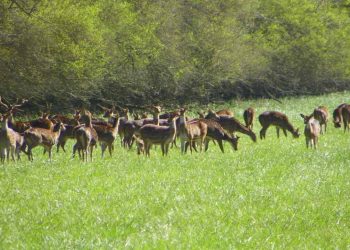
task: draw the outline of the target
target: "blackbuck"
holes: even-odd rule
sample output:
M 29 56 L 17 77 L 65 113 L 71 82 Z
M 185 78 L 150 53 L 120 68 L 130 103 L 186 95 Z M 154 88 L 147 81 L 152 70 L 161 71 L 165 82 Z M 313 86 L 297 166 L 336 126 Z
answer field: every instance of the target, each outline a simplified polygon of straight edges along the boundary
M 320 107 L 315 108 L 313 112 L 313 117 L 317 120 L 319 121 L 321 132 L 322 135 L 323 133 L 323 129 L 322 125 L 324 125 L 324 132 L 326 132 L 327 128 L 327 124 L 329 117 L 329 113 L 327 107 L 323 106 L 318 106 Z
M 346 130 L 350 131 L 349 127 L 350 119 L 350 105 L 347 105 L 343 107 L 341 112 L 342 116 L 343 124 L 344 128 L 344 132 L 346 132 Z
M 255 116 L 255 110 L 252 108 L 250 107 L 245 110 L 244 111 L 243 116 L 245 123 L 246 127 L 252 130 L 253 129 L 253 125 Z
M 114 141 L 115 141 L 118 134 L 119 119 L 118 115 L 117 115 L 110 118 L 113 124 L 109 125 L 93 125 L 93 128 L 96 130 L 98 137 L 99 142 L 101 146 L 102 154 L 102 158 L 104 155 L 104 151 L 108 148 L 109 155 L 112 156 L 112 152 L 114 149 Z
M 220 116 L 226 116 L 233 117 L 234 115 L 235 114 L 231 111 L 227 109 L 224 109 L 220 110 L 215 112 L 215 113 Z
M 59 121 L 59 122 L 55 124 L 52 130 L 51 129 L 39 128 L 31 128 L 25 131 L 24 134 L 24 141 L 28 148 L 27 152 L 28 154 L 28 159 L 33 162 L 33 158 L 32 149 L 40 145 L 44 147 L 44 150 L 48 152 L 50 161 L 51 161 L 52 157 L 52 147 L 57 143 L 61 130 L 65 129 L 64 125 Z
M 0 135 L 0 152 L 1 162 L 3 163 L 6 157 L 8 162 L 11 154 L 11 157 L 14 162 L 15 160 L 15 155 L 17 155 L 17 159 L 20 159 L 20 150 L 22 149 L 23 143 L 23 138 L 20 134 L 8 127 L 8 118 L 9 114 L 4 114 L 6 115 L 0 115 L 1 128 Z
M 308 116 L 306 115 L 301 114 L 299 115 L 303 118 L 305 126 L 304 131 L 304 133 L 306 141 L 306 146 L 308 149 L 310 145 L 311 149 L 313 146 L 315 149 L 317 148 L 318 140 L 320 134 L 321 128 L 319 121 L 316 119 L 315 119 L 313 114 Z
M 150 156 L 150 149 L 152 145 L 161 145 L 162 154 L 163 156 L 168 154 L 169 146 L 170 142 L 171 144 L 175 138 L 176 134 L 176 117 L 173 117 L 169 119 L 169 126 L 161 126 L 153 124 L 147 124 L 142 126 L 139 131 L 141 139 L 143 140 L 146 154 L 146 156 Z
M 82 155 L 82 159 L 83 161 L 87 161 L 88 155 L 90 152 L 90 159 L 92 162 L 93 149 L 97 144 L 98 140 L 98 136 L 96 131 L 92 125 L 91 114 L 89 111 L 85 111 L 81 118 L 82 122 L 85 124 L 81 125 L 77 126 L 77 127 L 74 132 L 76 140 L 76 144 L 74 145 L 73 152 L 73 157 L 76 149 L 77 150 L 81 151 Z
M 297 138 L 300 136 L 299 129 L 295 129 L 291 123 L 289 121 L 288 117 L 284 114 L 280 112 L 274 111 L 267 111 L 259 115 L 259 121 L 262 127 L 260 131 L 260 137 L 261 139 L 265 139 L 267 129 L 272 125 L 276 127 L 277 136 L 279 139 L 279 134 L 281 128 L 285 136 L 287 136 L 287 131 L 289 131 L 295 137 L 293 138 Z
M 343 123 L 342 114 L 342 109 L 345 107 L 349 106 L 349 104 L 343 103 L 344 104 L 340 104 L 333 112 L 333 119 L 334 127 L 336 128 L 340 128 L 341 126 L 342 121 Z
M 213 112 L 213 111 L 210 110 L 205 118 L 208 119 L 212 119 L 218 122 L 222 127 L 224 129 L 228 132 L 229 132 L 232 137 L 235 132 L 239 132 L 249 136 L 255 143 L 256 141 L 256 136 L 254 132 L 250 129 L 246 127 L 237 120 L 236 118 L 227 116 L 220 116 Z
M 185 115 L 186 109 L 182 108 L 180 111 L 179 123 L 177 127 L 179 129 L 178 130 L 177 134 L 180 139 L 181 143 L 181 152 L 185 154 L 185 146 L 187 141 L 189 145 L 191 153 L 192 153 L 193 143 L 198 142 L 200 146 L 200 151 L 202 151 L 203 145 L 204 144 L 207 133 L 207 124 L 198 119 L 188 122 L 186 119 Z

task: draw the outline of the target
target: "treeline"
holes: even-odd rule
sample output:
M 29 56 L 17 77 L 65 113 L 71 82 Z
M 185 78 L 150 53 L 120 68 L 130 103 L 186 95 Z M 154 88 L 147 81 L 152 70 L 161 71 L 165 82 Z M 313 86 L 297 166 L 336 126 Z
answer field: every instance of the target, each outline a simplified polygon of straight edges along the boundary
M 150 0 L 25 0 L 1 0 L 0 5 L 0 95 L 11 100 L 21 97 L 31 98 L 31 104 L 41 107 L 50 102 L 58 109 L 69 109 L 82 106 L 88 107 L 97 103 L 125 105 L 144 105 L 157 103 L 182 104 L 193 102 L 206 103 L 212 101 L 226 100 L 237 97 L 242 98 L 267 97 L 277 98 L 284 95 L 316 94 L 350 88 L 350 14 L 348 1 L 330 0 L 220 0 L 214 1 L 182 0 L 176 1 Z

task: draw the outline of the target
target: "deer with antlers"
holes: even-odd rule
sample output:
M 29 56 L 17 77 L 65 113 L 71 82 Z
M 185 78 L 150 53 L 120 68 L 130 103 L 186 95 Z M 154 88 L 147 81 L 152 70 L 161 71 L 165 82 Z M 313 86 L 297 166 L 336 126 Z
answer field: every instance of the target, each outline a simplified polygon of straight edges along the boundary
M 261 131 L 260 132 L 260 138 L 263 139 L 266 137 L 266 132 L 268 128 L 268 127 L 272 125 L 276 127 L 277 136 L 279 139 L 279 132 L 281 128 L 285 136 L 287 136 L 287 131 L 291 132 L 294 137 L 294 138 L 298 138 L 300 136 L 299 129 L 295 129 L 291 123 L 289 121 L 288 117 L 284 114 L 280 112 L 274 111 L 267 111 L 259 115 L 259 121 L 262 127 Z

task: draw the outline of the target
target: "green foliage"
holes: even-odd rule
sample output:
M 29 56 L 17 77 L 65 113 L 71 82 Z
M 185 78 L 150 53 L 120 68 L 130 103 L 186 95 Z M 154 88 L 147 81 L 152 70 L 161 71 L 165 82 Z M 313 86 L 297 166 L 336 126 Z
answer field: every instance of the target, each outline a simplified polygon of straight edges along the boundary
M 35 148 L 33 164 L 23 157 L 22 162 L 0 165 L 0 249 L 26 248 L 73 249 L 167 248 L 176 249 L 182 248 L 217 249 L 237 248 L 258 249 L 311 249 L 346 249 L 350 243 L 350 206 L 349 134 L 333 127 L 330 121 L 326 135 L 321 135 L 318 150 L 306 150 L 304 136 L 294 140 L 291 135 L 277 139 L 274 127 L 268 130 L 266 140 L 255 143 L 242 134 L 237 151 L 233 152 L 229 145 L 225 144 L 225 154 L 221 153 L 218 147 L 210 144 L 208 152 L 182 155 L 179 148 L 172 148 L 167 157 L 162 157 L 160 148 L 152 149 L 150 158 L 136 155 L 135 150 L 123 150 L 117 140 L 113 157 L 100 158 L 100 149 L 94 151 L 94 162 L 84 163 L 71 158 L 70 152 L 53 154 L 53 162 L 49 164 L 47 155 L 42 155 L 42 148 Z M 348 99 L 349 92 L 331 95 L 302 98 L 284 98 L 281 103 L 265 99 L 248 102 L 236 101 L 212 108 L 230 107 L 242 122 L 242 110 L 251 105 L 256 108 L 258 114 L 266 110 L 278 110 L 286 113 L 294 125 L 302 130 L 303 123 L 299 113 L 309 113 L 318 105 L 327 105 L 330 111 Z M 255 120 L 254 130 L 257 134 L 261 126 Z M 65 149 L 70 151 L 73 146 L 70 142 Z
M 64 109 L 73 105 L 86 106 L 100 102 L 127 104 L 148 104 L 156 102 L 183 103 L 196 100 L 203 103 L 212 100 L 230 99 L 234 97 L 278 96 L 308 93 L 312 94 L 347 88 L 350 71 L 350 45 L 349 5 L 347 1 L 324 1 L 304 0 L 295 2 L 287 0 L 277 1 L 238 0 L 222 1 L 144 1 L 112 1 L 35 0 L 25 1 L 4 0 L 0 4 L 0 93 L 11 99 L 19 96 L 32 97 L 32 101 L 39 104 L 49 101 Z

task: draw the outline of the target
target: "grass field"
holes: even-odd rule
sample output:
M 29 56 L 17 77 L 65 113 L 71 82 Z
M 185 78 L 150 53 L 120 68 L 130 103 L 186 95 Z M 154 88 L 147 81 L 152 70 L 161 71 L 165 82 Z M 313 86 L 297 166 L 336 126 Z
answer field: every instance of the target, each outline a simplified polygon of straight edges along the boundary
M 136 155 L 135 151 L 125 151 L 117 142 L 113 158 L 100 159 L 100 149 L 96 151 L 93 163 L 84 164 L 77 159 L 70 159 L 70 154 L 54 154 L 52 163 L 48 162 L 47 155 L 42 156 L 42 148 L 37 148 L 34 153 L 34 163 L 29 163 L 24 157 L 20 163 L 0 165 L 0 249 L 28 248 L 32 249 L 101 248 L 173 248 L 219 249 L 236 248 L 292 248 L 296 249 L 335 248 L 350 248 L 350 134 L 334 128 L 330 121 L 327 134 L 321 136 L 318 150 L 306 149 L 304 136 L 294 140 L 290 134 L 277 140 L 274 127 L 268 130 L 266 140 L 253 143 L 248 136 L 241 135 L 239 150 L 234 153 L 227 143 L 223 155 L 218 148 L 211 145 L 208 152 L 182 155 L 179 149 L 173 149 L 167 157 L 162 157 L 159 147 L 151 152 L 151 159 Z M 316 97 L 304 97 L 282 100 L 283 104 L 271 100 L 237 101 L 222 106 L 230 106 L 242 122 L 242 110 L 250 105 L 256 108 L 258 114 L 266 110 L 278 110 L 286 113 L 294 124 L 303 131 L 303 123 L 298 113 L 311 113 L 314 107 L 322 104 L 328 106 L 331 112 L 339 104 L 350 100 L 348 92 Z M 259 135 L 260 126 L 256 120 L 255 133 Z M 72 143 L 67 148 L 71 149 Z

